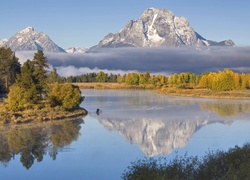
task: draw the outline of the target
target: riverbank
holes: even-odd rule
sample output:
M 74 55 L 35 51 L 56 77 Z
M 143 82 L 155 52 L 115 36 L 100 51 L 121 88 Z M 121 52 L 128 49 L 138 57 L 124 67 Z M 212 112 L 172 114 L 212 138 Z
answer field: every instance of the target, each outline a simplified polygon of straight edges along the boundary
M 155 92 L 160 94 L 176 96 L 194 97 L 205 98 L 224 99 L 233 99 L 250 100 L 250 90 L 241 90 L 223 91 L 217 91 L 206 89 L 190 89 L 172 88 L 163 88 L 161 89 L 157 89 Z
M 194 97 L 204 98 L 225 99 L 235 99 L 250 100 L 250 90 L 242 90 L 222 91 L 218 91 L 206 89 L 194 88 L 186 89 L 182 88 L 168 87 L 160 88 L 162 87 L 156 87 L 153 85 L 129 85 L 125 83 L 72 83 L 75 85 L 80 87 L 78 88 L 87 89 L 150 89 L 155 90 L 156 93 L 167 95 L 175 96 Z
M 74 118 L 82 118 L 87 115 L 88 111 L 83 108 L 76 108 L 69 111 L 67 111 L 61 108 L 56 107 L 54 108 L 50 107 L 46 107 L 40 108 L 38 106 L 33 108 L 33 109 L 26 110 L 14 112 L 12 111 L 8 111 L 4 105 L 5 104 L 0 104 L 0 125 L 11 124 L 17 124 L 34 122 L 38 122 L 49 121 L 65 119 Z

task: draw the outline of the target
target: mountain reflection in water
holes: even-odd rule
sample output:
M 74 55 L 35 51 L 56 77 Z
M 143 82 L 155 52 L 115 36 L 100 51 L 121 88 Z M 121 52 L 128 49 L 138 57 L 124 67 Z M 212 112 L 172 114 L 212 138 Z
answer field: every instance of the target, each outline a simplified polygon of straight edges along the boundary
M 249 116 L 250 105 L 250 101 L 226 100 L 198 99 L 199 98 L 177 98 L 157 95 L 152 92 L 142 91 L 115 91 L 117 92 L 107 91 L 104 94 L 101 89 L 99 92 L 92 93 L 89 99 L 86 91 L 86 100 L 90 106 L 91 110 L 91 103 L 95 101 L 92 105 L 103 109 L 103 113 L 99 116 L 92 114 L 104 127 L 110 130 L 115 131 L 122 135 L 129 143 L 138 145 L 145 155 L 150 156 L 163 155 L 170 154 L 175 149 L 185 147 L 190 139 L 196 131 L 205 126 L 210 124 L 219 123 L 227 125 L 231 125 L 235 119 L 240 120 L 244 116 Z
M 69 145 L 73 141 L 77 140 L 79 136 L 80 124 L 84 122 L 81 118 L 76 120 L 68 120 L 58 121 L 51 123 L 27 125 L 19 125 L 14 128 L 10 127 L 9 129 L 2 127 L 0 135 L 0 162 L 6 167 L 10 161 L 15 158 L 16 155 L 20 155 L 20 161 L 25 168 L 28 169 L 34 164 L 34 161 L 41 162 L 43 159 L 44 155 L 48 154 L 54 161 L 59 153 L 65 146 Z

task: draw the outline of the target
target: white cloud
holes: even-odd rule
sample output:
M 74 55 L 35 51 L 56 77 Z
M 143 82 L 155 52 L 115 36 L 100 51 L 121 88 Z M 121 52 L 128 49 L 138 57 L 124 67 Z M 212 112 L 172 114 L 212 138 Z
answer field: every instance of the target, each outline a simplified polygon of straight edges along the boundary
M 199 50 L 189 47 L 185 47 L 181 48 L 124 48 L 102 49 L 92 53 L 78 54 L 52 53 L 45 53 L 49 63 L 54 67 L 58 69 L 59 74 L 65 76 L 78 75 L 86 73 L 103 71 L 106 73 L 124 74 L 125 73 L 138 71 L 143 72 L 149 71 L 156 74 L 159 73 L 168 74 L 184 72 L 190 71 L 196 73 L 201 73 L 205 71 L 216 71 L 228 68 L 241 72 L 250 72 L 250 47 L 211 47 L 208 49 Z M 23 62 L 25 58 L 33 59 L 34 53 L 27 52 L 23 53 L 15 53 L 21 60 Z

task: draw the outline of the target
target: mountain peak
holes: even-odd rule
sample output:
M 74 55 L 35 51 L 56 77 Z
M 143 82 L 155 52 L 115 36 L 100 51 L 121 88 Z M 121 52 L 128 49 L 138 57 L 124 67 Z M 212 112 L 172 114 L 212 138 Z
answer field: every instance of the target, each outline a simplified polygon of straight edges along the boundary
M 161 10 L 153 7 L 147 9 L 142 13 L 145 13 L 150 11 L 157 12 Z
M 104 37 L 104 39 L 96 46 L 93 48 L 111 47 L 109 48 L 116 47 L 160 47 L 165 46 L 169 47 L 188 46 L 216 46 L 220 45 L 225 46 L 230 46 L 235 43 L 232 41 L 220 41 L 222 42 L 209 41 L 204 38 L 195 31 L 190 25 L 188 19 L 182 16 L 180 17 L 175 16 L 173 12 L 167 9 L 147 8 L 141 15 L 138 20 L 131 20 L 118 32 L 114 34 L 111 33 Z
M 5 42 L 2 41 L 2 44 L 0 41 L 0 46 L 3 45 L 1 46 L 5 45 L 9 47 L 14 51 L 30 51 L 41 50 L 45 52 L 65 52 L 65 50 L 64 50 L 53 42 L 49 37 L 49 36 L 41 32 L 36 32 L 33 27 L 28 27 L 20 31 L 13 36 L 8 40 Z
M 20 33 L 27 33 L 35 31 L 33 27 L 28 27 L 24 29 L 19 32 Z

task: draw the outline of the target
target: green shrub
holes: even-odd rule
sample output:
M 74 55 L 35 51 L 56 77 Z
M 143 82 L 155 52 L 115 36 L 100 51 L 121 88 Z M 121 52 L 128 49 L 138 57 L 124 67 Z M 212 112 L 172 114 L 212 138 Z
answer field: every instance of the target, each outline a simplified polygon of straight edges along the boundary
M 80 105 L 83 100 L 83 97 L 81 96 L 81 92 L 78 87 L 71 84 L 62 84 L 56 83 L 50 86 L 48 94 L 48 99 L 50 102 L 52 106 L 60 106 L 68 110 L 72 109 Z
M 11 86 L 8 94 L 8 98 L 7 101 L 9 110 L 16 111 L 27 109 L 31 106 L 36 103 L 38 98 L 37 95 L 36 88 L 34 87 L 29 88 L 31 89 L 25 89 L 17 85 L 12 85 L 14 86 Z

